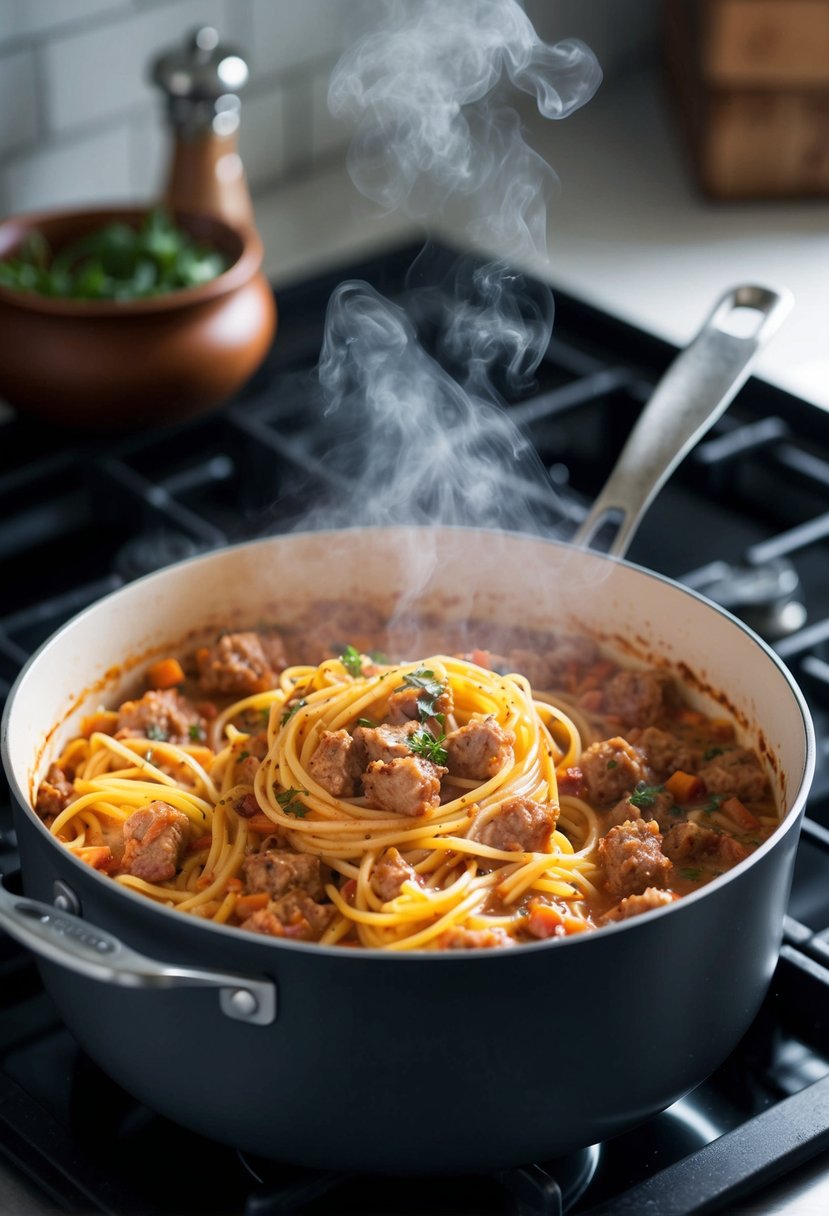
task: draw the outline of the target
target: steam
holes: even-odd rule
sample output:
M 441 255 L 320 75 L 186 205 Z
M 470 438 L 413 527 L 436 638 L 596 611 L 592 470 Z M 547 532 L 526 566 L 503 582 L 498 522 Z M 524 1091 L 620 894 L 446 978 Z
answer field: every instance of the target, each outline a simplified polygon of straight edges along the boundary
M 386 210 L 403 209 L 410 215 L 432 221 L 449 201 L 462 198 L 469 218 L 469 236 L 502 250 L 505 260 L 521 260 L 527 253 L 546 253 L 546 198 L 557 181 L 552 168 L 524 142 L 517 113 L 502 100 L 505 78 L 518 89 L 535 97 L 540 113 L 551 120 L 564 118 L 592 97 L 601 82 L 601 71 L 591 51 L 576 38 L 546 46 L 537 36 L 523 8 L 514 0 L 393 0 L 375 29 L 344 54 L 334 71 L 329 88 L 329 108 L 337 116 L 357 124 L 347 163 L 353 180 L 361 192 Z
M 421 523 L 549 532 L 562 518 L 549 477 L 528 439 L 515 427 L 502 403 L 504 395 L 522 394 L 530 386 L 548 345 L 554 317 L 551 291 L 513 267 L 546 261 L 547 206 L 557 181 L 553 170 L 524 140 L 520 121 L 507 99 L 516 89 L 533 97 L 542 115 L 560 120 L 591 98 L 602 76 L 592 51 L 575 39 L 549 46 L 540 41 L 518 0 L 389 0 L 368 6 L 374 25 L 339 59 L 329 85 L 329 108 L 356 128 L 347 163 L 355 186 L 378 208 L 403 211 L 431 228 L 452 207 L 461 207 L 469 243 L 498 257 L 464 256 L 449 268 L 429 242 L 411 269 L 405 296 L 392 303 L 364 282 L 343 282 L 330 298 L 319 368 L 320 432 L 330 437 L 325 466 L 351 493 L 303 518 L 303 527 Z M 428 557 L 419 549 L 420 577 L 428 578 Z

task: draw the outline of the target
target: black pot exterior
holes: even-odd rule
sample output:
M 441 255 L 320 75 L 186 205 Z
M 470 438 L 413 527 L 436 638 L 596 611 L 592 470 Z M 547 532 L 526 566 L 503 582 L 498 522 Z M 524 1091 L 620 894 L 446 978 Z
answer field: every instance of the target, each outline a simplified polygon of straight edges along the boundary
M 26 895 L 51 903 L 57 878 L 77 892 L 84 917 L 140 951 L 166 961 L 270 976 L 278 988 L 276 1022 L 264 1027 L 229 1020 L 220 1010 L 216 993 L 202 989 L 136 990 L 85 979 L 47 962 L 39 965 L 63 1018 L 90 1056 L 123 1087 L 156 1111 L 208 1137 L 268 1157 L 325 1169 L 401 1173 L 475 1172 L 542 1160 L 609 1138 L 664 1108 L 699 1083 L 731 1052 L 757 1012 L 774 971 L 793 870 L 801 815 L 790 816 L 778 835 L 744 866 L 665 910 L 578 938 L 515 949 L 406 956 L 280 943 L 188 918 L 124 891 L 67 855 L 24 808 L 16 808 Z

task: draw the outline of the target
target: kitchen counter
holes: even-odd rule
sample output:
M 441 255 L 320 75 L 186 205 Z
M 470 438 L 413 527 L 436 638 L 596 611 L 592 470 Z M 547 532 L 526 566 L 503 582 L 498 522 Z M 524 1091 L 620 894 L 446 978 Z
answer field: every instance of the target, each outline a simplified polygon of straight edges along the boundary
M 790 316 L 756 361 L 755 374 L 829 410 L 829 200 L 741 204 L 710 202 L 698 193 L 672 111 L 655 70 L 638 67 L 603 85 L 594 99 L 568 119 L 552 123 L 526 113 L 530 142 L 557 172 L 561 188 L 549 204 L 547 257 L 530 260 L 526 268 L 566 291 L 678 345 L 688 343 L 721 293 L 743 281 L 790 289 L 796 301 Z M 334 160 L 327 170 L 257 196 L 256 219 L 266 246 L 266 268 L 276 285 L 418 234 L 421 229 L 401 215 L 379 216 L 352 185 L 342 160 Z M 468 245 L 462 220 L 437 222 L 436 236 Z

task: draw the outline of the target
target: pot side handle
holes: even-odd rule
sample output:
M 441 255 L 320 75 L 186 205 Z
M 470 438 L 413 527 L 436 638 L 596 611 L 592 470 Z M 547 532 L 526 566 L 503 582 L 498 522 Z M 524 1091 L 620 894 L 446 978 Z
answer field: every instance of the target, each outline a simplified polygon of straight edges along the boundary
M 129 948 L 114 936 L 88 923 L 80 917 L 55 909 L 47 904 L 14 894 L 6 888 L 0 875 L 0 926 L 19 942 L 43 959 L 59 965 L 87 978 L 126 987 L 156 989 L 190 986 L 218 988 L 221 1011 L 230 1018 L 257 1025 L 268 1025 L 276 1019 L 276 986 L 271 982 L 237 974 L 177 966 L 151 958 Z
M 605 486 L 571 540 L 578 546 L 589 547 L 603 525 L 614 524 L 617 530 L 606 552 L 621 558 L 627 550 L 644 513 L 673 470 L 724 411 L 746 379 L 755 356 L 789 312 L 794 299 L 789 292 L 747 284 L 728 291 L 719 300 L 692 342 L 678 354 L 658 383 L 629 436 Z

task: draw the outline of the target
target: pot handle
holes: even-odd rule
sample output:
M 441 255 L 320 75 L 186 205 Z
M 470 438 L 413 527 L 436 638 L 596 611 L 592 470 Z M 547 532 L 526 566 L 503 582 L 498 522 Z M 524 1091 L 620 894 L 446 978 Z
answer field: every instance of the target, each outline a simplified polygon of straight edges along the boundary
M 124 945 L 119 939 L 72 914 L 8 891 L 0 875 L 0 926 L 19 942 L 42 958 L 92 980 L 135 988 L 170 988 L 188 986 L 218 988 L 220 1009 L 227 1017 L 257 1025 L 268 1025 L 276 1018 L 276 988 L 272 982 L 241 975 L 172 965 L 141 954 Z
M 688 452 L 721 415 L 748 376 L 750 364 L 763 343 L 771 337 L 794 303 L 791 293 L 746 284 L 730 290 L 719 301 L 690 345 L 680 352 L 657 385 L 635 425 L 606 484 L 571 540 L 578 546 L 588 547 L 604 524 L 617 523 L 617 532 L 607 552 L 620 558 L 626 552 L 643 515 L 661 486 Z M 741 334 L 739 320 L 747 320 L 747 309 L 755 313 L 750 332 Z

